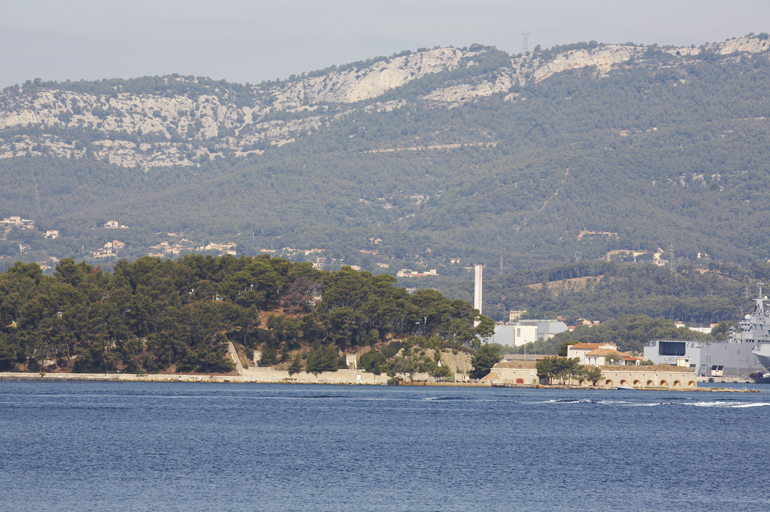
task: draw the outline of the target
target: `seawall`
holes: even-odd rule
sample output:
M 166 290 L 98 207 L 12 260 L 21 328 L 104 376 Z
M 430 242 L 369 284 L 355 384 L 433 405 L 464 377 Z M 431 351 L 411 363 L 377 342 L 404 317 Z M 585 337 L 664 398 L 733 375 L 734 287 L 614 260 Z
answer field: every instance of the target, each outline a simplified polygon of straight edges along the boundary
M 0 372 L 0 380 L 39 380 L 62 381 L 115 381 L 138 382 L 227 382 L 250 383 L 288 383 L 311 384 L 355 384 L 386 385 L 389 378 L 387 375 L 375 375 L 371 373 L 354 370 L 340 370 L 336 372 L 324 372 L 317 375 L 312 373 L 301 372 L 290 376 L 288 371 L 278 371 L 267 368 L 261 369 L 244 369 L 242 375 L 170 374 L 67 373 Z
M 615 388 L 619 386 L 641 389 L 646 388 L 690 389 L 697 388 L 697 380 L 694 369 L 664 365 L 655 365 L 651 366 L 599 366 L 603 376 L 597 383 L 597 387 Z M 483 380 L 495 386 L 518 385 L 536 386 L 539 382 L 536 367 L 536 362 L 522 361 L 512 361 L 497 364 Z M 575 387 L 590 387 L 590 382 L 584 381 Z

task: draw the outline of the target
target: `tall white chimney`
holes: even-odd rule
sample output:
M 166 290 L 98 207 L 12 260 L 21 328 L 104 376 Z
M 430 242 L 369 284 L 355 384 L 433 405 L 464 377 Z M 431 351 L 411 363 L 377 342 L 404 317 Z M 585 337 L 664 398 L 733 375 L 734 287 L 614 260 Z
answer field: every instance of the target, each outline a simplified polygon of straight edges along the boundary
M 474 308 L 478 310 L 480 314 L 482 311 L 482 301 L 483 267 L 481 264 L 475 264 L 475 275 L 474 298 Z M 478 325 L 477 321 L 474 325 Z

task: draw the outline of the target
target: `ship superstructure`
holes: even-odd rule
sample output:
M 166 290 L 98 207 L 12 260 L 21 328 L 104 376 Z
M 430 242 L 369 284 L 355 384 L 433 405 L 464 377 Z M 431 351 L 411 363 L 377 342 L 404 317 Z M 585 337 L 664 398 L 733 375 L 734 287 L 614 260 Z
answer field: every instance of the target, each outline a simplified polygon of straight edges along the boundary
M 767 297 L 762 296 L 761 283 L 753 311 L 740 321 L 738 329 L 731 328 L 726 342 L 714 342 L 675 340 L 652 340 L 644 349 L 644 356 L 658 364 L 668 364 L 695 367 L 697 375 L 704 377 L 745 377 L 752 373 L 769 371 L 770 367 L 770 302 Z
M 731 339 L 742 340 L 749 340 L 755 343 L 751 353 L 757 358 L 762 365 L 765 371 L 770 371 L 770 307 L 768 307 L 770 303 L 767 296 L 762 296 L 760 283 L 759 295 L 755 301 L 756 305 L 752 313 L 745 316 L 743 321 L 739 323 L 739 331 L 735 332 L 731 331 L 730 335 Z

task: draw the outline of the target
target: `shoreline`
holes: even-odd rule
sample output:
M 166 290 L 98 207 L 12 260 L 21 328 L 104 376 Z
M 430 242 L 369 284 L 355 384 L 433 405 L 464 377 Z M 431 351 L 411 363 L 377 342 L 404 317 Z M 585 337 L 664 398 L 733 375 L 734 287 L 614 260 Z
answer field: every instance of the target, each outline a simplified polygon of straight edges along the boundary
M 212 383 L 289 384 L 365 385 L 383 386 L 389 384 L 381 379 L 375 380 L 342 380 L 330 381 L 316 376 L 316 380 L 296 378 L 269 380 L 243 375 L 185 374 L 92 374 L 58 373 L 10 372 L 0 372 L 0 381 L 25 382 L 35 381 L 40 382 L 162 382 Z M 489 382 L 446 382 L 402 381 L 398 386 L 421 387 L 510 388 L 535 389 L 595 390 L 614 391 L 654 391 L 752 393 L 761 393 L 755 389 L 740 389 L 716 387 L 693 387 L 683 388 L 661 387 L 640 387 L 629 389 L 621 389 L 611 386 L 592 386 L 525 384 L 517 384 L 495 385 Z

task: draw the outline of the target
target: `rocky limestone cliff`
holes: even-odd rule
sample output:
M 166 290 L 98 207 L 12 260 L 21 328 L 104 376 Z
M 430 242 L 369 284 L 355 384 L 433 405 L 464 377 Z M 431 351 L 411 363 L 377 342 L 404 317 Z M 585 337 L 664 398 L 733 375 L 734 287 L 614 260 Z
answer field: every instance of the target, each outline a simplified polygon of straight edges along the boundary
M 453 48 L 440 48 L 399 57 L 383 62 L 379 62 L 365 68 L 355 68 L 329 73 L 322 76 L 305 79 L 286 86 L 277 86 L 271 89 L 271 95 L 275 98 L 274 107 L 280 110 L 307 105 L 313 105 L 325 103 L 353 103 L 373 99 L 391 90 L 428 75 L 453 70 L 459 66 L 462 58 L 473 56 L 476 52 L 463 51 Z
M 287 81 L 251 86 L 236 94 L 220 82 L 190 77 L 171 76 L 162 78 L 160 85 L 140 93 L 126 92 L 120 83 L 94 83 L 94 87 L 65 84 L 27 84 L 23 87 L 7 88 L 0 96 L 0 158 L 40 155 L 67 158 L 94 158 L 125 167 L 147 169 L 174 166 L 198 166 L 202 160 L 224 156 L 241 157 L 262 153 L 270 146 L 284 145 L 327 124 L 342 122 L 352 112 L 372 113 L 397 109 L 414 102 L 424 102 L 446 108 L 453 108 L 497 94 L 513 100 L 515 87 L 529 83 L 539 83 L 563 71 L 592 68 L 600 77 L 619 65 L 636 60 L 643 61 L 649 48 L 644 46 L 607 44 L 589 48 L 573 49 L 545 57 L 543 53 L 512 57 L 509 64 L 481 75 L 468 75 L 458 80 L 451 77 L 451 71 L 477 64 L 476 59 L 489 49 L 440 48 L 411 53 L 373 62 L 354 64 Z M 770 52 L 770 40 L 763 35 L 739 38 L 698 48 L 686 47 L 657 48 L 674 57 L 696 59 L 705 52 L 724 55 Z M 447 75 L 445 82 L 438 80 L 432 90 L 419 96 L 378 101 L 384 94 L 431 75 Z
M 646 49 L 641 47 L 618 45 L 604 45 L 596 49 L 592 50 L 579 49 L 561 54 L 537 67 L 533 74 L 534 82 L 540 82 L 557 73 L 573 69 L 592 67 L 596 67 L 599 72 L 606 73 L 615 65 L 628 61 L 632 58 L 640 56 Z

